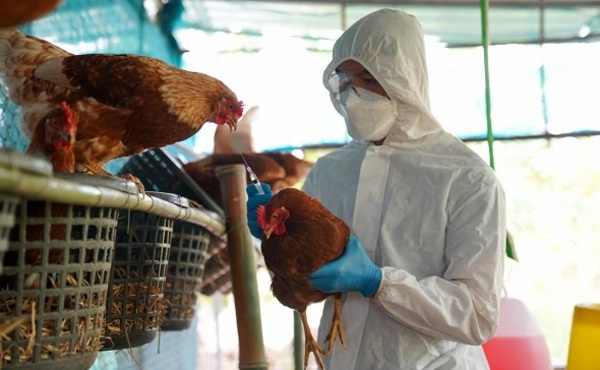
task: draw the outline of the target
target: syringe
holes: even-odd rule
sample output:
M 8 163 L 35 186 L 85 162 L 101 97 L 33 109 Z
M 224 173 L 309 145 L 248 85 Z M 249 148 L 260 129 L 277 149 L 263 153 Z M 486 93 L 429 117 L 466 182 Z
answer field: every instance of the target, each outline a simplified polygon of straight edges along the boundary
M 240 154 L 244 162 L 251 181 L 254 185 L 256 188 L 258 192 L 258 194 L 264 194 L 264 192 L 259 181 L 257 176 L 256 175 L 252 170 L 246 161 L 242 153 L 240 151 Z

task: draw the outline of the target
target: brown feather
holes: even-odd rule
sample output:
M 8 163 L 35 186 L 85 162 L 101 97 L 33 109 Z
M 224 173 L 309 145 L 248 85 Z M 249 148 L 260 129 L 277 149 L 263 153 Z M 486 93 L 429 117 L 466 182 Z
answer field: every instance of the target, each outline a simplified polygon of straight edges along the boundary
M 213 199 L 218 203 L 222 204 L 222 197 L 219 183 L 214 172 L 216 167 L 220 166 L 238 164 L 244 164 L 244 159 L 248 164 L 261 182 L 269 184 L 274 193 L 284 188 L 292 187 L 305 178 L 313 164 L 307 161 L 299 159 L 290 153 L 243 153 L 244 158 L 239 153 L 223 154 L 214 154 L 193 162 L 184 165 L 183 168 L 198 185 Z M 246 174 L 247 182 L 251 182 L 248 174 Z
M 22 108 L 24 120 L 23 127 L 26 134 L 33 133 L 35 125 L 47 111 L 62 101 L 66 101 L 80 118 L 75 154 L 78 165 L 89 168 L 98 168 L 114 158 L 136 154 L 148 148 L 160 147 L 184 140 L 196 133 L 207 122 L 226 123 L 235 129 L 238 119 L 242 114 L 243 104 L 223 82 L 209 75 L 183 70 L 156 59 L 139 55 L 107 54 L 73 55 L 48 42 L 15 30 L 2 29 L 0 33 L 0 75 L 9 92 L 11 99 Z
M 338 258 L 342 255 L 350 237 L 350 230 L 344 221 L 337 217 L 321 204 L 319 200 L 298 189 L 288 188 L 277 192 L 266 206 L 266 216 L 268 220 L 274 210 L 284 207 L 289 211 L 290 217 L 285 223 L 286 232 L 282 235 L 273 235 L 268 239 L 264 239 L 261 244 L 261 249 L 267 268 L 274 273 L 273 284 L 273 293 L 281 303 L 291 308 L 301 311 L 305 310 L 309 304 L 321 301 L 330 295 L 318 291 L 311 286 L 308 278 L 309 274 L 315 271 L 325 264 Z
M 0 27 L 11 27 L 30 22 L 43 16 L 50 12 L 58 6 L 61 0 L 24 0 L 14 1 L 4 0 L 0 2 Z

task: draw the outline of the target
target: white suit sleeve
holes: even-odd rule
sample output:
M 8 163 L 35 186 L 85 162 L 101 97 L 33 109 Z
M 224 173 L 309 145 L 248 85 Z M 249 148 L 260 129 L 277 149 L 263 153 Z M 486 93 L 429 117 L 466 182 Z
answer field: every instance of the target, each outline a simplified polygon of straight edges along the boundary
M 448 220 L 444 253 L 447 266 L 443 276 L 432 276 L 417 280 L 415 276 L 402 269 L 384 266 L 382 281 L 374 299 L 391 317 L 416 330 L 428 335 L 474 345 L 478 345 L 489 339 L 494 333 L 497 327 L 499 301 L 503 282 L 503 264 L 506 236 L 504 193 L 500 185 L 494 182 L 492 185 L 484 185 L 455 204 L 448 204 Z

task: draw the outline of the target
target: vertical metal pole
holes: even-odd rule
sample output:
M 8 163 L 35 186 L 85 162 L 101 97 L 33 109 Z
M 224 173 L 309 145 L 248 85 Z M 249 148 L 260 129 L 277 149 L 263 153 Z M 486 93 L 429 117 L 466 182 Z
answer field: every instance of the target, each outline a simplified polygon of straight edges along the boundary
M 267 369 L 267 364 L 262 333 L 260 305 L 257 286 L 255 252 L 247 225 L 246 214 L 246 174 L 244 166 L 240 164 L 216 167 L 215 173 L 219 181 L 224 208 L 227 218 L 228 248 L 230 259 L 232 285 L 236 314 L 239 343 L 239 369 L 260 370 Z

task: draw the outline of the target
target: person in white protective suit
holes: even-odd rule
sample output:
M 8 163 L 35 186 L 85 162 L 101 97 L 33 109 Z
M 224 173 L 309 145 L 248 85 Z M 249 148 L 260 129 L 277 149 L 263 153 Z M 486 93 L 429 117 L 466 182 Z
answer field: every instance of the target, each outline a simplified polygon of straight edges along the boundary
M 328 292 L 343 291 L 342 319 L 347 349 L 337 340 L 330 356 L 323 358 L 328 370 L 369 369 L 489 369 L 481 344 L 493 335 L 497 326 L 503 276 L 503 264 L 506 236 L 505 201 L 503 189 L 489 165 L 452 135 L 444 131 L 430 110 L 423 30 L 416 18 L 401 11 L 383 9 L 363 17 L 344 32 L 334 45 L 332 60 L 324 71 L 323 81 L 338 112 L 344 117 L 352 142 L 319 159 L 305 181 L 303 190 L 321 200 L 324 205 L 348 224 L 355 236 L 342 257 L 326 265 L 310 276 L 315 288 Z M 319 331 L 319 342 L 323 344 L 332 319 L 333 298 L 325 303 Z
M 342 317 L 346 348 L 337 340 L 331 353 L 323 359 L 328 370 L 395 370 L 446 369 L 479 370 L 489 368 L 481 345 L 493 335 L 497 327 L 503 277 L 503 263 L 506 238 L 505 202 L 503 189 L 488 164 L 456 138 L 443 130 L 430 111 L 423 31 L 415 17 L 400 11 L 382 9 L 360 19 L 341 35 L 334 46 L 332 60 L 324 71 L 323 81 L 338 112 L 344 117 L 349 135 L 355 140 L 318 160 L 305 181 L 303 190 L 319 199 L 325 206 L 349 225 L 353 234 L 343 255 L 310 275 L 313 286 L 326 293 L 343 292 Z M 253 235 L 260 238 L 261 232 L 256 220 L 256 207 L 269 201 L 272 195 L 268 187 L 262 195 L 252 185 L 247 188 L 248 225 Z M 325 337 L 330 328 L 333 312 L 333 298 L 325 302 L 319 330 L 319 343 L 326 349 Z

